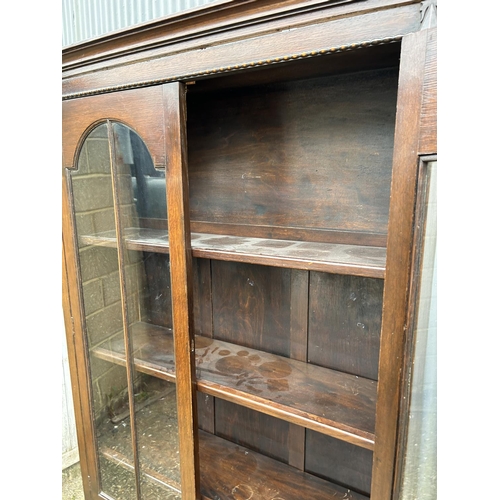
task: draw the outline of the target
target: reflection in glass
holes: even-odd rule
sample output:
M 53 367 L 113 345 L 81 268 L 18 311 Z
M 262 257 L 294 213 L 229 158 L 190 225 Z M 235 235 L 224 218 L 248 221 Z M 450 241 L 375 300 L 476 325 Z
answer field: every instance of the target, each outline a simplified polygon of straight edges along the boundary
M 417 317 L 415 332 L 415 342 L 414 361 L 412 369 L 412 381 L 406 457 L 404 466 L 402 496 L 402 500 L 435 500 L 437 493 L 437 460 L 436 456 L 437 422 L 437 296 L 436 269 L 437 215 L 436 162 L 432 162 L 427 165 L 428 198 L 426 205 L 425 227 L 422 244 L 423 248 L 419 289 L 417 300 Z
M 131 247 L 127 244 L 128 235 L 146 233 L 152 225 L 167 230 L 165 172 L 155 170 L 148 151 L 139 136 L 126 126 L 114 122 L 113 130 L 116 177 L 116 205 L 119 216 L 119 229 L 123 243 L 124 277 L 128 320 L 127 329 L 130 335 L 131 351 L 140 358 L 143 353 L 141 335 L 153 325 L 163 328 L 162 337 L 172 338 L 172 327 L 169 261 L 168 254 L 158 254 Z M 177 432 L 175 383 L 159 379 L 144 372 L 144 368 L 139 366 L 134 379 L 134 398 L 138 453 L 141 473 L 141 492 L 145 498 L 176 498 L 180 490 L 179 457 Z M 171 341 L 167 343 L 173 356 Z M 156 496 L 156 491 L 161 492 L 161 496 Z
M 101 485 L 102 491 L 116 500 L 149 499 L 180 499 L 180 487 L 175 388 L 173 370 L 172 326 L 169 261 L 168 254 L 158 254 L 145 251 L 139 247 L 129 248 L 128 240 L 131 233 L 136 234 L 151 227 L 164 230 L 167 235 L 165 174 L 155 169 L 148 151 L 140 137 L 128 127 L 114 123 L 97 126 L 86 139 L 79 156 L 78 169 L 71 173 L 87 339 L 89 351 L 91 383 Z M 155 352 L 169 357 L 171 371 L 166 374 L 152 374 L 136 360 L 142 357 L 144 340 L 151 328 L 157 328 Z M 135 472 L 137 463 L 141 464 L 138 479 Z

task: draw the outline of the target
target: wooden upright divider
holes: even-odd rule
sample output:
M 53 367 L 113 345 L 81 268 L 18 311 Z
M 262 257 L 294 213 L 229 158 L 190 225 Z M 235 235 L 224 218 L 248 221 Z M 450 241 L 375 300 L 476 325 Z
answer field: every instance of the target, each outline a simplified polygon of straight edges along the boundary
M 192 262 L 190 239 L 189 208 L 189 197 L 187 164 L 185 87 L 183 83 L 176 82 L 164 85 L 165 134 L 167 161 L 167 191 L 172 293 L 172 304 L 176 368 L 177 408 L 181 465 L 181 484 L 183 497 L 191 499 L 199 498 L 200 484 L 198 461 L 198 445 L 197 400 L 195 382 L 193 305 Z
M 396 443 L 402 378 L 408 302 L 414 213 L 417 187 L 418 151 L 424 71 L 427 46 L 428 29 L 405 36 L 402 43 L 400 77 L 398 96 L 398 110 L 396 118 L 395 138 L 388 239 L 387 246 L 387 266 L 383 305 L 376 422 L 375 434 L 376 438 L 374 453 L 372 480 L 372 495 L 374 499 L 382 499 L 391 498 L 395 463 Z

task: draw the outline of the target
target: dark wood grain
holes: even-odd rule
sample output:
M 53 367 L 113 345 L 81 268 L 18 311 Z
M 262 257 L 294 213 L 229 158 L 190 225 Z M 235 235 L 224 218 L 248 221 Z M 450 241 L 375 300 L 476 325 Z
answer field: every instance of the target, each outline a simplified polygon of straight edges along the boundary
M 201 392 L 197 392 L 198 423 L 200 429 L 201 429 L 212 434 L 215 432 L 214 409 L 214 397 L 207 394 Z
M 197 399 L 194 382 L 194 344 L 192 265 L 190 242 L 186 131 L 185 86 L 178 83 L 163 85 L 163 108 L 165 112 L 165 138 L 167 154 L 167 188 L 169 237 L 171 245 L 170 252 L 172 295 L 172 308 L 175 356 L 176 360 L 177 408 L 179 431 L 179 449 L 181 461 L 181 484 L 183 497 L 195 499 L 199 498 L 199 484 L 197 424 Z
M 404 356 L 405 334 L 407 317 L 415 200 L 417 183 L 418 150 L 421 114 L 422 92 L 429 30 L 425 30 L 407 36 L 403 41 L 402 47 L 394 153 L 387 255 L 387 268 L 383 304 L 376 426 L 377 443 L 374 450 L 374 457 L 371 492 L 373 500 L 385 500 L 392 497 L 396 449 L 397 426 L 400 403 L 402 366 Z
M 239 263 L 216 261 L 212 263 L 212 284 L 214 324 L 213 329 L 214 338 L 243 346 L 286 356 L 290 354 L 291 286 L 291 270 Z
M 376 383 L 370 380 L 321 367 L 214 339 L 198 336 L 196 340 L 196 387 L 202 392 L 335 437 L 372 450 L 374 441 L 374 425 Z M 134 326 L 134 362 L 137 370 L 170 381 L 176 380 L 171 330 L 160 327 L 139 323 Z M 107 348 L 95 348 L 92 353 L 100 358 L 119 364 L 125 363 L 123 342 L 117 339 Z
M 290 325 L 290 357 L 297 360 L 307 362 L 308 317 L 309 301 L 309 272 L 298 270 L 293 270 L 291 276 L 291 291 L 290 308 L 291 312 Z M 304 470 L 305 452 L 305 428 L 291 423 L 290 422 L 288 432 L 288 463 L 299 470 Z
M 209 499 L 231 500 L 249 498 L 270 499 L 297 500 L 297 495 L 304 499 L 325 500 L 339 499 L 350 500 L 367 500 L 367 497 L 336 485 L 309 474 L 301 472 L 271 458 L 265 457 L 245 448 L 200 431 L 200 458 L 202 481 L 202 494 L 204 498 Z
M 370 489 L 373 452 L 307 429 L 306 446 L 306 461 L 305 470 L 318 476 L 329 480 L 335 483 L 347 486 L 368 496 L 370 495 Z
M 397 68 L 269 85 L 225 90 L 219 93 L 193 94 L 189 101 L 190 111 L 188 125 L 191 217 L 195 220 L 264 226 L 328 229 L 356 232 L 385 233 L 387 228 L 397 81 Z
M 142 320 L 165 327 L 172 327 L 172 304 L 170 274 L 170 265 L 169 256 L 152 252 L 143 252 L 144 277 L 145 281 L 144 301 L 145 307 L 141 310 Z
M 308 361 L 319 365 L 376 380 L 378 376 L 378 368 L 384 280 L 312 272 L 310 278 L 309 334 L 308 341 Z
M 335 273 L 382 278 L 385 274 L 385 248 L 373 246 L 362 246 L 273 239 L 255 238 L 241 236 L 217 235 L 202 233 L 191 233 L 192 252 L 195 257 L 237 262 L 246 262 L 288 268 L 331 272 Z M 125 237 L 128 249 L 162 253 L 169 253 L 169 236 L 165 230 L 137 228 L 129 230 Z M 111 231 L 94 235 L 81 235 L 81 243 L 87 244 L 116 247 L 115 234 Z
M 212 337 L 213 335 L 212 300 L 211 269 L 210 261 L 206 259 L 201 259 L 195 258 L 193 261 L 193 302 L 194 330 L 196 334 Z
M 215 397 L 215 407 L 216 423 L 215 434 L 220 437 L 285 463 L 289 460 L 288 435 L 289 426 L 288 422 Z

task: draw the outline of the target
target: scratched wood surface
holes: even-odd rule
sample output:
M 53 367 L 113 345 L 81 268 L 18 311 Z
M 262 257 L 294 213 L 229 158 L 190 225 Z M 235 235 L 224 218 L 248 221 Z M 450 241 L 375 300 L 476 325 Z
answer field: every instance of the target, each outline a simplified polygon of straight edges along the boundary
M 310 295 L 308 349 L 308 360 L 313 363 L 330 368 L 372 379 L 377 381 L 382 311 L 382 299 L 385 280 L 377 279 L 312 272 L 310 276 Z
M 261 225 L 387 233 L 398 73 L 397 68 L 393 68 L 291 82 L 188 95 L 189 117 L 188 122 L 190 197 L 190 211 L 192 220 L 240 224 L 250 226 Z
M 377 385 L 374 381 L 256 350 L 214 339 L 196 336 L 196 384 L 199 391 L 287 420 L 372 450 L 374 441 L 373 435 Z M 136 370 L 168 380 L 176 380 L 171 330 L 139 322 L 132 329 Z M 94 354 L 102 359 L 122 364 L 125 360 L 122 340 L 115 340 L 106 348 L 94 349 Z
M 306 429 L 305 466 L 306 471 L 329 480 L 338 484 L 345 484 L 356 490 L 369 496 L 371 479 L 373 452 L 368 450 L 314 431 Z
M 289 463 L 289 448 L 288 444 L 290 424 L 285 421 L 215 397 L 215 414 L 216 420 L 214 434 L 225 439 L 285 463 Z
M 209 499 L 232 500 L 254 498 L 269 500 L 297 500 L 297 495 L 304 499 L 325 500 L 339 499 L 348 500 L 361 500 L 367 497 L 309 474 L 297 470 L 282 463 L 220 438 L 201 431 L 199 432 L 200 444 L 201 489 L 203 497 Z
M 383 277 L 385 272 L 385 248 L 373 246 L 350 245 L 286 240 L 200 233 L 191 233 L 192 252 L 194 257 L 240 262 L 246 262 L 281 267 L 312 270 L 373 277 Z M 128 229 L 125 236 L 128 249 L 162 253 L 169 253 L 168 233 L 163 230 L 144 228 Z M 116 245 L 115 234 L 111 231 L 81 237 L 82 243 L 112 247 Z

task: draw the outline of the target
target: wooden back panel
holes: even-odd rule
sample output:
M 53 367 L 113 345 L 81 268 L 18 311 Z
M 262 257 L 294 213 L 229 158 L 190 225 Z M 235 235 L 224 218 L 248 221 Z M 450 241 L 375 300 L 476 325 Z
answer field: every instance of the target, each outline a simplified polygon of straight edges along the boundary
M 323 77 L 300 81 L 188 95 L 188 130 L 191 216 L 194 221 L 242 225 L 241 233 L 249 236 L 255 226 L 271 226 L 382 234 L 387 232 L 397 85 L 397 69 L 384 69 L 351 74 Z

